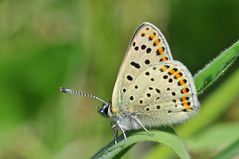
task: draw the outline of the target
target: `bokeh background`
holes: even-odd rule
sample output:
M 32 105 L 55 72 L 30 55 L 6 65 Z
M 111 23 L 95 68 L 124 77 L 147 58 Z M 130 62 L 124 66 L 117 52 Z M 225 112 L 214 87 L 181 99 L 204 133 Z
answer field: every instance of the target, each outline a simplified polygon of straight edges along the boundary
M 88 158 L 113 139 L 109 123 L 107 119 L 100 116 L 97 112 L 96 106 L 102 106 L 99 102 L 87 98 L 71 95 L 61 94 L 58 87 L 63 86 L 76 89 L 96 95 L 106 100 L 110 100 L 112 91 L 119 67 L 131 37 L 138 25 L 145 21 L 151 22 L 161 29 L 170 45 L 174 58 L 184 63 L 189 69 L 194 74 L 221 52 L 239 39 L 239 0 L 199 0 L 187 0 L 183 1 L 175 0 L 151 0 L 147 1 L 141 0 L 115 1 L 107 0 L 101 1 L 91 0 L 0 0 L 0 159 L 43 159 Z M 219 114 L 211 123 L 204 127 L 200 132 L 207 132 L 207 129 L 221 123 L 235 124 L 229 128 L 225 126 L 222 130 L 232 130 L 226 135 L 238 137 L 239 131 L 239 93 L 235 92 L 223 112 Z M 229 144 L 227 139 L 220 136 L 215 138 L 225 141 L 221 145 L 215 144 L 205 149 L 202 141 L 208 136 L 199 138 L 192 135 L 192 140 L 186 140 L 189 149 L 194 158 L 209 158 L 224 146 Z M 238 68 L 238 60 L 234 65 L 211 87 L 199 97 L 202 104 L 211 96 L 219 91 L 221 85 L 230 79 Z M 123 158 L 135 158 L 137 154 L 137 148 L 133 148 Z M 145 151 L 141 157 L 145 156 L 151 152 Z M 231 95 L 230 89 L 223 93 Z M 212 132 L 211 138 L 216 136 Z M 226 85 L 231 85 L 229 80 Z M 234 82 L 234 87 L 238 87 Z

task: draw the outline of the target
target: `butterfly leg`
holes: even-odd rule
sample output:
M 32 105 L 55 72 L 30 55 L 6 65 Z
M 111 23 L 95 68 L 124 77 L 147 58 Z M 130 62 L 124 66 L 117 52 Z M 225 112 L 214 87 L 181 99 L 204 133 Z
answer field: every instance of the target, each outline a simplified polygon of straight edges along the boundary
M 118 129 L 116 128 L 117 124 L 115 124 L 111 127 L 112 129 L 112 133 L 114 137 L 115 144 L 117 144 L 118 134 Z
M 144 126 L 139 119 L 135 116 L 131 116 L 144 130 L 149 133 L 149 132 Z
M 119 128 L 120 129 L 123 135 L 125 142 L 127 142 L 127 140 L 125 132 L 123 128 L 121 128 L 117 120 L 118 129 Z

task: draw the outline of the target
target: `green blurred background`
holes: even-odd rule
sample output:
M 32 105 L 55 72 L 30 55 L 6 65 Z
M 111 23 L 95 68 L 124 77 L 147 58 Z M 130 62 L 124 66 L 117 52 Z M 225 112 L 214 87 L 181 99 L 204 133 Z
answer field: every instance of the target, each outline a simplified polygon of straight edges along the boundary
M 194 74 L 223 50 L 239 39 L 239 0 L 203 0 L 199 1 L 195 0 L 151 0 L 147 1 L 141 0 L 116 1 L 108 0 L 102 1 L 90 0 L 0 0 L 0 159 L 46 159 L 50 158 L 61 159 L 69 158 L 73 159 L 80 158 L 88 158 L 113 139 L 108 119 L 100 117 L 95 108 L 102 104 L 84 97 L 62 94 L 58 91 L 60 86 L 63 86 L 76 89 L 96 95 L 106 100 L 110 100 L 112 91 L 119 67 L 131 37 L 138 25 L 145 21 L 151 22 L 160 28 L 170 45 L 174 58 L 184 63 L 189 69 Z M 237 92 L 234 99 L 229 102 L 230 104 L 223 114 L 211 125 L 222 122 L 238 123 L 239 115 L 239 93 Z M 202 103 L 219 88 L 222 83 L 229 78 L 238 67 L 237 61 L 223 77 L 200 97 Z M 208 156 L 216 152 L 207 150 L 197 151 L 195 149 L 191 151 L 195 158 L 200 158 L 202 153 Z M 127 154 L 124 158 L 134 158 L 135 149 Z M 230 95 L 230 90 L 225 93 Z

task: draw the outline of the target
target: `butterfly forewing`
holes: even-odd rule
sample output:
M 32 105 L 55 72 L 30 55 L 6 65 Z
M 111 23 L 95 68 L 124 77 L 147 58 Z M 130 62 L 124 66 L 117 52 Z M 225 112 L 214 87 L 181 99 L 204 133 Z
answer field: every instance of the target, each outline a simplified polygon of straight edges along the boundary
M 126 107 L 127 103 L 123 103 L 123 98 L 125 94 L 128 90 L 129 85 L 131 85 L 138 77 L 145 70 L 150 66 L 159 64 L 161 62 L 169 61 L 173 60 L 168 44 L 166 40 L 163 35 L 157 27 L 150 23 L 143 23 L 136 31 L 131 40 L 129 44 L 127 52 L 125 57 L 122 63 L 115 85 L 113 92 L 112 99 L 112 111 L 117 112 Z
M 197 97 L 195 88 L 193 83 L 193 79 L 189 71 L 184 65 L 179 62 L 175 61 L 169 61 L 151 66 L 141 73 L 128 87 L 128 91 L 122 94 L 122 103 L 124 103 L 124 112 L 129 112 L 137 115 L 140 120 L 145 126 L 149 126 L 170 125 L 180 123 L 185 120 L 189 118 L 197 112 L 199 105 Z

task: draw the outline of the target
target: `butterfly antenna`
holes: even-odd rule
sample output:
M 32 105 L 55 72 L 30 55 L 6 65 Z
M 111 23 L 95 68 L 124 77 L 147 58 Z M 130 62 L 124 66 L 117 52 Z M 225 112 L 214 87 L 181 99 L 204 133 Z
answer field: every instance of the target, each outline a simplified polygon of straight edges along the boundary
M 69 89 L 67 88 L 60 87 L 60 92 L 72 94 L 83 96 L 95 99 L 100 101 L 104 103 L 105 104 L 109 104 L 100 98 L 93 95 L 78 91 Z

